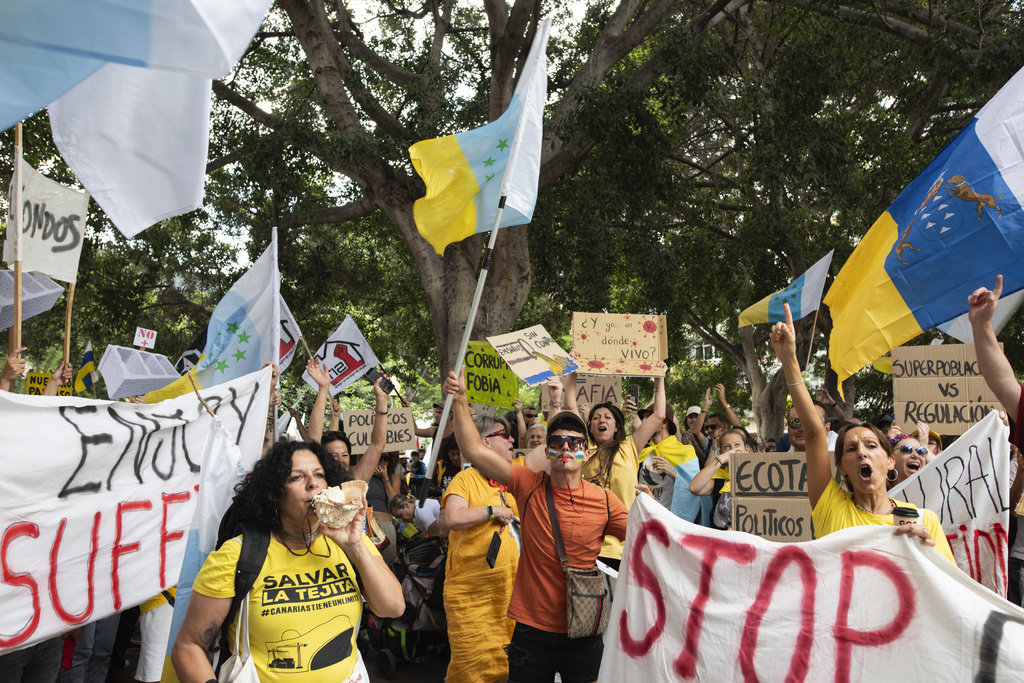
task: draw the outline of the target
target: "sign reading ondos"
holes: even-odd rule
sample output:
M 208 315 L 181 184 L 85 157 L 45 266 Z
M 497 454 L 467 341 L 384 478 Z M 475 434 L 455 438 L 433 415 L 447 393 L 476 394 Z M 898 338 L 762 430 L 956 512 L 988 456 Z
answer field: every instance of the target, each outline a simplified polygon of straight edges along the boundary
M 962 434 L 985 417 L 992 409 L 1000 409 L 998 400 L 988 387 L 979 370 L 974 345 L 966 344 L 947 344 L 935 346 L 897 347 L 891 351 L 895 417 L 897 423 L 908 433 L 913 432 L 917 420 L 927 423 L 930 429 L 941 434 Z

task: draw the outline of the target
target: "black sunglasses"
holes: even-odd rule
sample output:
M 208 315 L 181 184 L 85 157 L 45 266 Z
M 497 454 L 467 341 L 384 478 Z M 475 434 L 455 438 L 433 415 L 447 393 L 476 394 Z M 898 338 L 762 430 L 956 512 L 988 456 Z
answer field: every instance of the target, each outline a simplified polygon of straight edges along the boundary
M 572 449 L 579 450 L 583 450 L 586 445 L 586 440 L 584 437 L 563 435 L 561 436 L 548 436 L 547 443 L 550 448 L 560 449 L 564 444 L 568 444 Z

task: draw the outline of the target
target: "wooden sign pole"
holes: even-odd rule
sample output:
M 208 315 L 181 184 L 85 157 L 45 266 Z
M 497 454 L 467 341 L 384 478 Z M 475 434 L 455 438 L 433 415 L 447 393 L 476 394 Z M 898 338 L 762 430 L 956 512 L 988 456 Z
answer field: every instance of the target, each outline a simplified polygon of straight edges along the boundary
M 73 302 L 75 287 L 75 283 L 69 283 L 67 295 L 66 311 L 64 329 L 64 362 L 70 364 L 70 347 L 71 317 Z

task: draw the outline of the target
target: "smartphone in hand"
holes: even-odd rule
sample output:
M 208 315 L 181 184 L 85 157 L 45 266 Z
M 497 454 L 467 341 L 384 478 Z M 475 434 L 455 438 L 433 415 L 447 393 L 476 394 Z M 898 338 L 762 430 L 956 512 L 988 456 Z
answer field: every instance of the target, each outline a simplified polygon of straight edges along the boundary
M 377 379 L 382 377 L 381 373 L 374 368 L 370 368 L 365 377 L 372 385 Z M 387 379 L 381 379 L 380 386 L 383 391 L 387 394 L 390 394 L 394 389 L 394 385 Z

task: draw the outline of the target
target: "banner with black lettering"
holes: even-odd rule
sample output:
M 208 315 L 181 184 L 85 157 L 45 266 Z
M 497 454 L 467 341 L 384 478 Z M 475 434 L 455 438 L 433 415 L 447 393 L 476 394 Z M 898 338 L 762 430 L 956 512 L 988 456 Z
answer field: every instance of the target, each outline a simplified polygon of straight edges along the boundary
M 982 681 L 1014 680 L 1024 668 L 1024 611 L 979 585 L 933 549 L 908 536 L 894 536 L 892 526 L 856 526 L 807 543 L 778 544 L 741 532 L 721 532 L 686 523 L 647 496 L 639 496 L 630 510 L 626 542 L 598 681 L 605 683 L 628 681 L 845 681 L 887 680 Z
M 30 165 L 19 159 L 21 170 L 21 191 L 16 193 L 12 183 L 8 220 L 7 239 L 4 245 L 4 260 L 10 264 L 17 260 L 22 261 L 24 270 L 43 273 L 55 279 L 75 284 L 83 240 L 89 200 L 89 193 L 72 189 L 51 180 L 34 170 Z
M 1005 598 L 1008 579 L 1007 568 L 1009 517 L 1009 432 L 996 411 L 991 411 L 986 417 L 961 436 L 924 468 L 890 491 L 891 496 L 931 510 L 937 514 L 958 565 L 965 573 Z
M 24 647 L 143 602 L 176 583 L 197 498 L 203 450 L 214 421 L 193 393 L 152 405 L 61 397 L 29 396 L 0 392 L 0 434 L 4 434 L 3 471 L 0 481 L 0 653 Z M 271 371 L 267 368 L 200 392 L 241 454 L 257 458 L 261 449 L 269 404 Z

